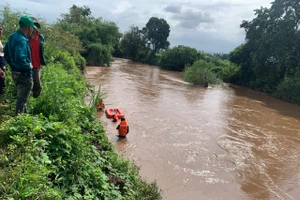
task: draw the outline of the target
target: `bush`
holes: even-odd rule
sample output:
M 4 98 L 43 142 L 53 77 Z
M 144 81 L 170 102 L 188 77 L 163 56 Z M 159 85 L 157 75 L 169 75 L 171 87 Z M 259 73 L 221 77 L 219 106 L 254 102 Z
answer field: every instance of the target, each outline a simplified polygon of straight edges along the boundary
M 222 82 L 212 70 L 216 67 L 211 63 L 207 62 L 203 60 L 198 60 L 200 61 L 196 61 L 191 67 L 186 67 L 186 68 L 183 75 L 183 79 L 188 82 L 198 85 L 206 87 L 209 85 L 207 84 L 219 84 Z
M 85 58 L 80 55 L 76 55 L 78 56 L 74 56 L 74 59 L 75 63 L 83 73 L 84 70 L 85 72 L 86 62 Z
M 65 123 L 49 121 L 42 116 L 38 117 L 27 115 L 19 115 L 18 117 L 12 118 L 4 123 L 1 127 L 1 144 L 3 152 L 1 152 L 0 165 L 1 166 L 0 175 L 1 184 L 0 189 L 0 194 L 2 198 L 26 199 L 65 199 L 67 198 L 78 199 L 82 198 L 87 199 L 122 199 L 121 193 L 118 188 L 109 182 L 109 178 L 102 169 L 105 167 L 106 159 L 100 156 L 99 152 L 95 146 L 91 145 L 92 141 L 102 139 L 98 134 L 103 130 L 97 126 L 93 129 L 100 131 L 95 135 L 81 134 L 80 127 L 76 126 L 69 126 Z
M 186 65 L 192 65 L 195 61 L 200 59 L 202 57 L 201 53 L 196 50 L 197 49 L 180 45 L 178 46 L 167 50 L 161 53 L 161 57 L 159 65 L 161 68 L 170 70 L 183 71 Z
M 283 81 L 278 85 L 275 92 L 275 96 L 276 96 L 284 100 L 298 104 L 300 104 L 300 77 L 296 76 L 294 77 L 285 77 Z
M 45 41 L 53 46 L 59 49 L 59 51 L 64 50 L 68 52 L 72 55 L 76 55 L 81 53 L 84 49 L 82 44 L 78 37 L 69 32 L 65 31 L 60 27 L 57 25 L 44 25 L 46 26 L 42 26 L 42 28 L 41 32 L 45 37 Z M 45 44 L 45 49 L 47 46 L 47 44 Z
M 240 68 L 240 67 L 234 64 L 230 63 L 230 61 L 224 61 L 225 63 L 226 64 L 219 68 L 221 69 L 218 73 L 218 77 L 225 82 L 231 82 L 237 74 Z
M 88 46 L 87 53 L 88 55 L 86 59 L 87 60 L 87 64 L 91 66 L 99 66 L 105 64 L 108 66 L 110 66 L 111 55 L 112 49 L 111 47 L 107 45 L 103 45 L 99 43 L 95 43 Z
M 54 116 L 60 121 L 64 121 L 77 120 L 79 116 L 78 110 L 80 110 L 82 104 L 81 102 L 84 98 L 85 90 L 86 86 L 81 76 L 76 77 L 75 75 L 71 74 L 64 70 L 64 66 L 61 64 L 57 64 L 55 65 L 49 65 L 43 68 L 42 72 L 43 88 L 42 94 L 37 100 L 33 99 L 30 99 L 28 106 L 30 113 L 34 114 L 38 114 L 43 113 L 43 115 L 47 117 Z

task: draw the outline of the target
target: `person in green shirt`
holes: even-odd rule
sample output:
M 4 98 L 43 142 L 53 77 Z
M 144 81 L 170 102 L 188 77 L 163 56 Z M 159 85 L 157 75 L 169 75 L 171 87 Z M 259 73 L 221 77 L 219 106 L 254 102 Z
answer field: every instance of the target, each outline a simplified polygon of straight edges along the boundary
M 32 76 L 33 74 L 31 60 L 31 55 L 29 42 L 28 37 L 32 34 L 33 28 L 38 29 L 34 24 L 33 20 L 28 16 L 21 16 L 19 20 L 19 24 L 20 28 L 15 32 L 10 35 L 6 44 L 4 48 L 4 55 L 6 62 L 10 65 L 12 73 L 12 77 L 16 87 L 17 91 L 17 96 L 16 109 L 15 111 L 16 115 L 20 113 L 26 112 L 26 104 L 28 100 L 31 90 L 33 86 L 33 80 Z

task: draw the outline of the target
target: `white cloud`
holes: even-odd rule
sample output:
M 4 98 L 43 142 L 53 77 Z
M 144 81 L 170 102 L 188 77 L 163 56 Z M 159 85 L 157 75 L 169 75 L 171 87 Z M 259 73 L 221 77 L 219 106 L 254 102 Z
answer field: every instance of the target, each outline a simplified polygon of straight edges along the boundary
M 113 14 L 118 14 L 126 12 L 126 10 L 133 8 L 133 6 L 127 1 L 122 1 L 116 5 L 111 11 Z

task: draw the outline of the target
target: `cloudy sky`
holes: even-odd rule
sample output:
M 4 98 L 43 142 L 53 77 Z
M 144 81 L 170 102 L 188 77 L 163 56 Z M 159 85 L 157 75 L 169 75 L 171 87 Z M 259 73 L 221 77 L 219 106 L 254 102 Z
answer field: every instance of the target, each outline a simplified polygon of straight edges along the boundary
M 105 20 L 115 22 L 122 33 L 129 30 L 130 25 L 138 26 L 141 30 L 152 16 L 165 19 L 170 26 L 171 30 L 169 38 L 171 46 L 184 45 L 189 46 L 208 53 L 228 53 L 243 42 L 245 37 L 245 32 L 239 26 L 243 20 L 251 20 L 255 17 L 253 10 L 262 7 L 270 7 L 273 0 L 175 0 L 119 0 L 52 0 L 0 0 L 0 8 L 7 4 L 14 10 L 25 11 L 34 16 L 38 16 L 44 19 L 49 23 L 53 23 L 59 18 L 61 13 L 67 13 L 69 8 L 74 4 L 80 6 L 86 5 L 90 8 L 94 17 L 101 17 Z

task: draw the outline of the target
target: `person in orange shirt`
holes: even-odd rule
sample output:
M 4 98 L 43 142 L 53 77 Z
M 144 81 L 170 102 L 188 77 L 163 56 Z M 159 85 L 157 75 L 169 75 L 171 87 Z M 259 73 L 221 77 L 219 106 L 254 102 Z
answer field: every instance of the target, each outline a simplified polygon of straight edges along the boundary
M 119 133 L 118 137 L 126 137 L 126 136 L 129 132 L 129 127 L 127 121 L 126 122 L 125 118 L 121 118 L 121 122 L 120 123 L 117 127 L 116 129 L 118 130 L 118 135 Z

